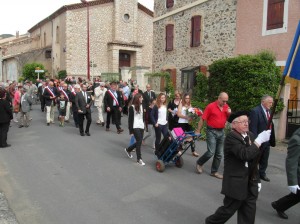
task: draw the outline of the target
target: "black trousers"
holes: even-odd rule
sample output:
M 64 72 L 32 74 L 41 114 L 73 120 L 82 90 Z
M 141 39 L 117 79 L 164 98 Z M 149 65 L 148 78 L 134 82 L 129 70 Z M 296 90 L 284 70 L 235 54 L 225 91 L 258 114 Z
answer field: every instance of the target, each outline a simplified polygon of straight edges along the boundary
M 89 129 L 92 121 L 91 114 L 90 112 L 86 112 L 85 114 L 79 113 L 78 112 L 78 117 L 79 129 L 80 133 L 84 133 L 83 125 L 84 121 L 84 118 L 88 119 L 87 120 L 86 126 L 85 133 L 89 132 Z
M 266 170 L 268 166 L 268 162 L 270 151 L 270 146 L 268 145 L 266 146 L 264 146 L 261 150 L 261 155 L 259 163 L 259 175 L 261 176 L 265 176 L 266 174 Z
M 234 214 L 237 210 L 238 212 L 237 219 L 237 224 L 254 224 L 255 222 L 256 205 L 256 201 L 258 196 L 258 190 L 257 183 L 255 187 L 255 185 L 249 187 L 248 194 L 247 198 L 244 200 L 238 200 L 225 196 L 225 197 L 223 201 L 224 205 L 218 208 L 216 212 L 212 215 L 206 218 L 206 224 L 223 224 L 227 222 Z
M 300 192 L 298 189 L 296 194 L 291 193 L 283 197 L 276 201 L 277 206 L 276 208 L 281 211 L 283 211 L 287 210 L 293 206 L 300 202 Z
M 74 110 L 73 113 L 73 118 L 75 125 L 79 125 L 78 112 L 79 111 Z
M 40 96 L 41 110 L 44 111 L 45 107 L 45 98 L 42 96 Z
M 106 128 L 110 128 L 110 121 L 111 117 L 112 119 L 115 123 L 116 127 L 118 130 L 121 129 L 120 124 L 121 117 L 121 113 L 119 109 L 119 107 L 115 106 L 111 108 L 110 107 L 110 112 L 107 111 Z
M 143 138 L 144 130 L 144 129 L 135 128 L 134 130 L 133 128 L 133 133 L 136 140 L 136 142 L 132 145 L 130 145 L 127 149 L 128 152 L 131 152 L 135 147 L 136 149 L 137 160 L 138 162 L 141 158 L 142 160 L 141 153 L 141 147 Z
M 8 123 L 0 123 L 0 147 L 3 147 L 7 146 L 7 134 L 9 130 L 9 128 L 10 122 L 6 122 Z

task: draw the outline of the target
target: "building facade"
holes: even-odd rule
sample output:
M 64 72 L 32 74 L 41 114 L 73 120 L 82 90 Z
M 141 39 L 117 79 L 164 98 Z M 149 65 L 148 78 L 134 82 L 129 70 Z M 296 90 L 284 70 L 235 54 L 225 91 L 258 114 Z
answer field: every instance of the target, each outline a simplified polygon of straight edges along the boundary
M 206 73 L 206 67 L 216 60 L 227 57 L 231 57 L 234 55 L 236 35 L 236 14 L 237 0 L 156 0 L 154 4 L 154 10 L 155 14 L 154 21 L 153 67 L 155 72 L 164 71 L 170 71 L 174 86 L 184 91 L 191 90 L 194 84 L 195 74 L 199 71 Z
M 37 61 L 44 64 L 49 73 L 50 77 L 55 77 L 62 70 L 66 70 L 68 75 L 86 77 L 87 75 L 88 53 L 88 40 L 87 29 L 89 24 L 89 37 L 90 77 L 98 76 L 104 73 L 119 73 L 124 68 L 136 67 L 151 68 L 152 64 L 153 19 L 153 12 L 137 2 L 137 0 L 98 0 L 85 3 L 81 3 L 64 6 L 43 20 L 38 23 L 29 30 L 29 35 L 25 43 L 18 47 L 14 44 L 8 44 L 4 47 L 7 49 L 2 58 L 3 78 L 10 77 L 5 68 L 14 62 L 18 67 L 16 56 L 31 53 L 32 57 L 27 56 L 27 62 Z M 136 70 L 135 76 L 141 75 Z M 42 58 L 36 57 L 41 54 Z

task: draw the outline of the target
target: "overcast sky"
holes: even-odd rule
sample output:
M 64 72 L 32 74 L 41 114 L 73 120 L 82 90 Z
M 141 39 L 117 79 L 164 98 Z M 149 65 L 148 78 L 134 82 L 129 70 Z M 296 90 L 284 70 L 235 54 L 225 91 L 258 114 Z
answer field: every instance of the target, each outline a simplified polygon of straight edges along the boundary
M 25 34 L 29 29 L 64 5 L 66 5 L 80 2 L 80 0 L 5 0 L 0 0 L 0 34 L 11 34 L 15 35 L 17 30 L 21 34 Z M 142 4 L 153 11 L 154 0 L 137 0 Z

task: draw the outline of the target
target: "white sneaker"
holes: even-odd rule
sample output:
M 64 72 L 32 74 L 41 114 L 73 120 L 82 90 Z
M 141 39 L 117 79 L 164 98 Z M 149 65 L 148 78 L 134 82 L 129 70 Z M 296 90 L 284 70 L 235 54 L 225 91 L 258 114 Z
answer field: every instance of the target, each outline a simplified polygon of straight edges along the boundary
M 14 119 L 13 121 L 16 123 L 18 123 L 18 120 Z
M 133 155 L 132 157 L 131 152 L 128 152 L 126 147 L 124 150 L 129 158 L 133 158 Z
M 141 158 L 139 161 L 137 161 L 138 164 L 142 166 L 145 166 L 145 164 L 142 160 Z

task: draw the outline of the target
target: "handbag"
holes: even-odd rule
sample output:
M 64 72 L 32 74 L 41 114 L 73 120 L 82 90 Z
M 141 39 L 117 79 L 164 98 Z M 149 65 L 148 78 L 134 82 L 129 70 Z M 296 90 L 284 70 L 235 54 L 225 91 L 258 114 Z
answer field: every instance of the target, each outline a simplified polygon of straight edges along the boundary
M 18 104 L 14 106 L 13 111 L 14 113 L 18 113 L 20 110 L 20 104 Z

